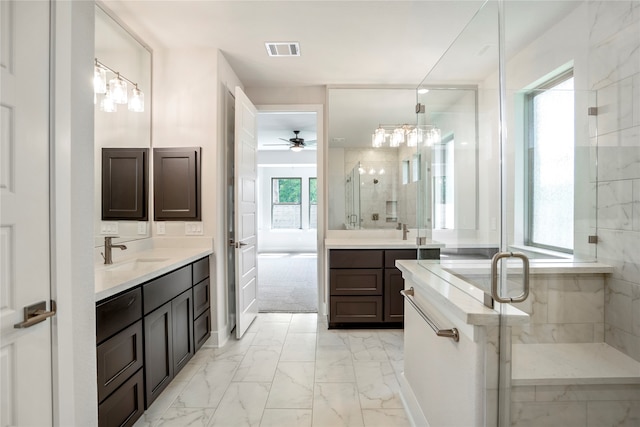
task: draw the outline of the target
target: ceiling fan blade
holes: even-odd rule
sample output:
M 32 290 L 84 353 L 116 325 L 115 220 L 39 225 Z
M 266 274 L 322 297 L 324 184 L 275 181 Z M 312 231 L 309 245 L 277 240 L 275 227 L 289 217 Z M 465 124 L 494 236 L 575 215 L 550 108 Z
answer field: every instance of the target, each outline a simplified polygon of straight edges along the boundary
M 312 140 L 308 141 L 305 141 L 304 143 L 305 145 L 309 145 L 313 146 L 317 145 L 317 140 Z
M 289 139 L 279 138 L 277 138 L 288 143 L 290 143 Z
M 287 146 L 291 144 L 289 143 L 266 143 L 261 145 L 265 146 Z

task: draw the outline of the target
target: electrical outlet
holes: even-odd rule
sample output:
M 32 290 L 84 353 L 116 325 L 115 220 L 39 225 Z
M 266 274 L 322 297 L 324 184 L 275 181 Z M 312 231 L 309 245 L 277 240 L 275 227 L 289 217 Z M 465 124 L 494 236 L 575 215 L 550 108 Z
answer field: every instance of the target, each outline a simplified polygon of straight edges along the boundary
M 102 222 L 101 225 L 101 234 L 104 235 L 117 235 L 118 233 L 118 223 L 116 222 Z
M 147 223 L 142 221 L 139 221 L 137 224 L 137 233 L 140 235 L 146 235 L 147 231 Z
M 185 222 L 185 235 L 203 235 L 203 226 L 202 222 Z
M 163 235 L 166 233 L 165 222 L 157 222 L 156 225 L 156 231 L 158 235 Z

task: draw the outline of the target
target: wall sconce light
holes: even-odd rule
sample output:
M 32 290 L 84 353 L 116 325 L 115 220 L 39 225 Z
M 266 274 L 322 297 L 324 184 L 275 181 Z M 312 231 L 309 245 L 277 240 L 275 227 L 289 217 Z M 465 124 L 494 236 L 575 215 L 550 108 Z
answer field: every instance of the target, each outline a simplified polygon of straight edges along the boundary
M 117 111 L 117 104 L 128 104 L 129 111 L 136 112 L 144 112 L 144 93 L 139 89 L 137 84 L 99 61 L 96 57 L 95 59 L 94 72 L 94 94 L 105 94 L 100 103 L 100 110 L 106 112 L 113 112 Z M 115 75 L 107 84 L 106 77 L 107 71 Z M 133 86 L 132 92 L 130 98 L 128 95 L 128 87 L 127 82 Z M 97 103 L 97 96 L 94 101 Z

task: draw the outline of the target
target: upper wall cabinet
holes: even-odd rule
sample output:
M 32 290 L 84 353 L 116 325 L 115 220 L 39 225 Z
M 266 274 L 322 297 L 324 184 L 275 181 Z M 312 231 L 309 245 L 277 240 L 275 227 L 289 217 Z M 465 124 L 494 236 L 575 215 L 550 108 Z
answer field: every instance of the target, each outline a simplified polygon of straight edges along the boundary
M 148 204 L 148 148 L 102 148 L 102 220 L 147 220 Z
M 197 221 L 201 220 L 201 204 L 200 200 L 201 186 L 201 147 L 182 147 L 180 148 L 153 148 L 154 164 L 154 220 L 159 221 L 175 221 L 186 220 Z

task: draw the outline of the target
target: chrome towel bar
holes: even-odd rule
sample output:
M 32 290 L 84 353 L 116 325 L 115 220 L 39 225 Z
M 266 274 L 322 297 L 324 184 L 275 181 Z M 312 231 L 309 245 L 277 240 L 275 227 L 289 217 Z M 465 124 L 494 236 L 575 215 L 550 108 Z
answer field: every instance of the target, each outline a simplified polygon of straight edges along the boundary
M 401 290 L 400 292 L 409 303 L 420 315 L 436 334 L 436 335 L 441 337 L 452 338 L 455 342 L 459 342 L 459 333 L 457 328 L 445 329 L 440 329 L 427 315 L 415 302 L 411 297 L 414 296 L 414 288 L 412 287 L 407 290 Z

